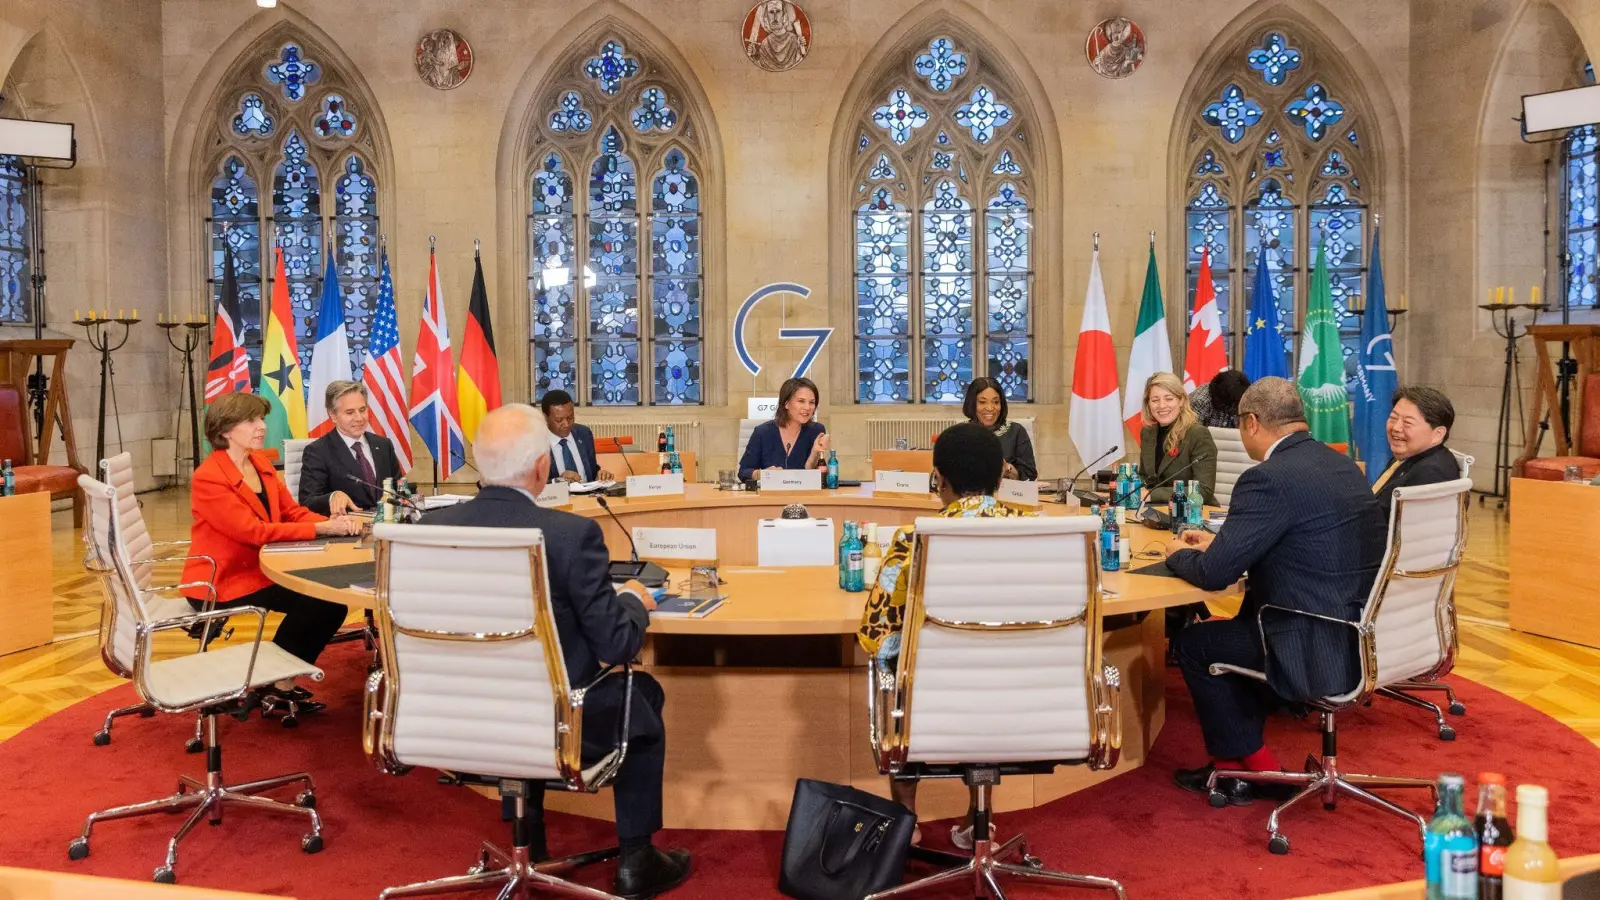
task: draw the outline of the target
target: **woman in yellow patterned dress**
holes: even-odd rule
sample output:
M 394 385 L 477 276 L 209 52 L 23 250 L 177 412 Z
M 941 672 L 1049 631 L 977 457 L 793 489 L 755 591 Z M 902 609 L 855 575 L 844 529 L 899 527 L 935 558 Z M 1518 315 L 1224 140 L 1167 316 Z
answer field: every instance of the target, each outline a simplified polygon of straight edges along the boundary
M 1000 503 L 995 497 L 1005 463 L 1000 439 L 991 430 L 969 421 L 948 427 L 934 442 L 933 467 L 943 508 L 940 517 L 1014 517 L 1028 514 Z M 877 583 L 873 586 L 866 605 L 858 637 L 862 647 L 892 671 L 899 656 L 914 531 L 909 525 L 898 529 L 882 561 Z M 917 781 L 889 782 L 893 798 L 915 814 Z M 973 848 L 972 824 L 974 810 L 971 806 L 962 824 L 951 828 L 951 842 L 965 851 Z M 920 842 L 920 828 L 913 837 L 913 843 Z

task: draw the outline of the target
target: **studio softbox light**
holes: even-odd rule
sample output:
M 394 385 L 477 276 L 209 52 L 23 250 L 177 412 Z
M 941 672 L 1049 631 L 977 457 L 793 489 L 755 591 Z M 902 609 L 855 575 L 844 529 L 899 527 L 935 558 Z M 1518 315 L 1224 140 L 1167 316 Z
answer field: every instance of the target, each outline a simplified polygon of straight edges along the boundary
M 74 124 L 35 121 L 7 118 L 0 118 L 0 155 L 12 155 L 40 161 L 59 161 L 71 163 L 75 161 Z
M 1600 123 L 1600 84 L 1583 87 L 1523 96 L 1523 129 L 1527 134 L 1566 129 Z

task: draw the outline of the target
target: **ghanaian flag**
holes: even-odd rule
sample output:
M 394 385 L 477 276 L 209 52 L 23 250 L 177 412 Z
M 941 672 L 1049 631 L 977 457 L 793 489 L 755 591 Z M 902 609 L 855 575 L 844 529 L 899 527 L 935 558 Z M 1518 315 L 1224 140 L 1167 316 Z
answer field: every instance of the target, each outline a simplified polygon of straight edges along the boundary
M 271 302 L 264 338 L 260 380 L 257 393 L 268 401 L 271 407 L 266 417 L 267 433 L 264 447 L 280 450 L 285 439 L 302 439 L 307 437 L 307 416 L 301 367 L 299 363 L 282 247 L 276 247 Z
M 487 412 L 502 405 L 499 373 L 481 259 L 475 252 L 475 271 L 457 375 L 457 396 L 460 421 L 467 442 L 475 441 L 478 425 Z

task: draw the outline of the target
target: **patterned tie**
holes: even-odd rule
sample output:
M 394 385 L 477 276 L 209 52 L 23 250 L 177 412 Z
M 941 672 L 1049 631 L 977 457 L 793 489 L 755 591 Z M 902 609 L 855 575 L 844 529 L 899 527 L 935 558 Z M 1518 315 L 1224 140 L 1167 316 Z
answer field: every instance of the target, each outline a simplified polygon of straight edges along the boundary
M 581 478 L 584 474 L 577 464 L 571 449 L 571 443 L 573 439 L 570 436 L 560 441 L 562 451 L 564 471 L 572 471 L 578 473 Z
M 374 470 L 364 450 L 365 442 L 359 439 L 350 445 L 361 471 L 362 478 L 370 485 L 376 485 L 376 478 Z

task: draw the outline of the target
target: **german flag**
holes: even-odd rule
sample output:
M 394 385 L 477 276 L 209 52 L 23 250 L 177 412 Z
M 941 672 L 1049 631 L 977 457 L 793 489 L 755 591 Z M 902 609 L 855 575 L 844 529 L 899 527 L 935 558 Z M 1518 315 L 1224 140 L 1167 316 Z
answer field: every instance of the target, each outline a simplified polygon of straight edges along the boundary
M 467 442 L 475 441 L 478 425 L 487 412 L 502 406 L 499 372 L 481 259 L 475 252 L 475 271 L 457 375 L 458 408 L 462 429 Z

